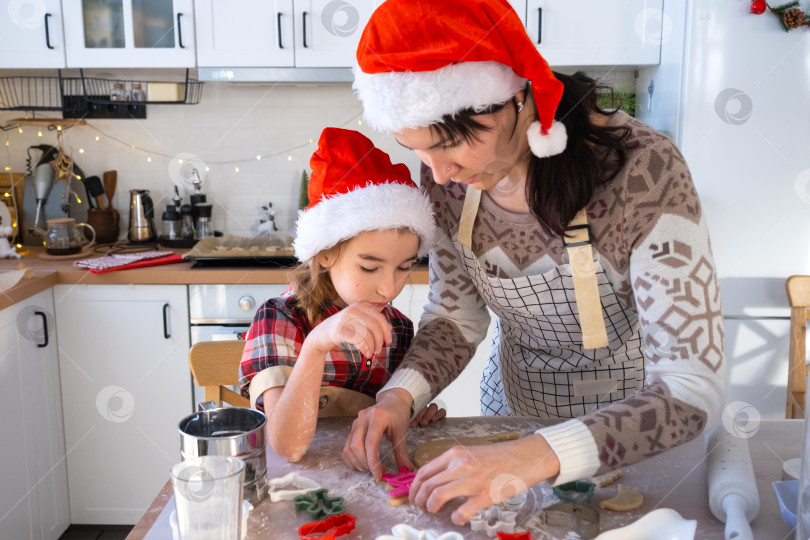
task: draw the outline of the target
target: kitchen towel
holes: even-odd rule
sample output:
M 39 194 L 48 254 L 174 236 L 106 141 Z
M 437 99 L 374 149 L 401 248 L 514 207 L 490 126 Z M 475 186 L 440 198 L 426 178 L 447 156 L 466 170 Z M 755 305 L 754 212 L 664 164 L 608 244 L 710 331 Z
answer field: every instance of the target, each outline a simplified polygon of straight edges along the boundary
M 74 262 L 74 266 L 87 269 L 92 273 L 97 274 L 119 270 L 155 265 L 175 263 L 184 261 L 181 255 L 170 251 L 148 251 L 146 252 L 131 254 L 120 254 L 89 259 Z

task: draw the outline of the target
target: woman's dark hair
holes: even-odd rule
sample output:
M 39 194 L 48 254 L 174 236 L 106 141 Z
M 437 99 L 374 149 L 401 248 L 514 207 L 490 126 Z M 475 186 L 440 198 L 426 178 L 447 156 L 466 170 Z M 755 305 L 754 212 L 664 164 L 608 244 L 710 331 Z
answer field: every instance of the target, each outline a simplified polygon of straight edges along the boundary
M 613 91 L 581 72 L 570 75 L 555 73 L 555 77 L 563 83 L 564 91 L 554 117 L 565 125 L 567 133 L 567 145 L 564 153 L 544 158 L 531 157 L 526 186 L 526 196 L 530 209 L 544 229 L 561 236 L 578 211 L 588 204 L 596 187 L 613 179 L 624 168 L 628 149 L 632 147 L 627 139 L 630 132 L 629 128 L 594 124 L 591 118 L 592 113 L 608 117 L 616 111 L 604 111 L 597 106 L 598 91 Z M 461 138 L 469 142 L 476 139 L 476 133 L 490 129 L 476 120 L 477 116 L 498 112 L 510 102 L 517 113 L 517 104 L 514 100 L 493 106 L 479 113 L 469 109 L 444 117 L 441 123 L 432 125 L 432 129 L 445 138 L 451 140 Z M 517 114 L 512 136 L 517 126 Z M 527 85 L 527 96 L 531 90 Z

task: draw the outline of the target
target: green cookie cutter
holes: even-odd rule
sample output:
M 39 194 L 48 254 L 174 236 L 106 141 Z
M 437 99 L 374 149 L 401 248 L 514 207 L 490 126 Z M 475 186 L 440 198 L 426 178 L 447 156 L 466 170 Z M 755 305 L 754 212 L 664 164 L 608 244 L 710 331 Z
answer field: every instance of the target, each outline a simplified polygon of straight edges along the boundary
M 584 505 L 588 505 L 590 502 L 594 493 L 595 486 L 593 483 L 580 481 L 573 481 L 553 487 L 553 492 L 561 501 Z M 571 492 L 584 493 L 585 495 L 579 500 L 572 498 L 567 495 L 567 492 Z
M 315 490 L 311 491 L 305 495 L 300 495 L 294 498 L 293 500 L 296 511 L 307 511 L 312 519 L 316 520 L 325 517 L 345 513 L 344 498 L 340 497 L 329 497 L 327 494 L 328 490 L 324 488 Z

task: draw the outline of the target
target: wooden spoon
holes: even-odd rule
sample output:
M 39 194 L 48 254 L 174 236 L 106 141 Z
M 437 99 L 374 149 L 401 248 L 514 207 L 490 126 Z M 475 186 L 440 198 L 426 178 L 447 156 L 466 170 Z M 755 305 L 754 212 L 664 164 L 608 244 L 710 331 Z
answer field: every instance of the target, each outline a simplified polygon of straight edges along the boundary
M 108 207 L 112 209 L 113 207 L 112 202 L 117 182 L 117 171 L 111 170 L 103 173 L 103 180 L 104 190 L 106 194 L 108 202 Z

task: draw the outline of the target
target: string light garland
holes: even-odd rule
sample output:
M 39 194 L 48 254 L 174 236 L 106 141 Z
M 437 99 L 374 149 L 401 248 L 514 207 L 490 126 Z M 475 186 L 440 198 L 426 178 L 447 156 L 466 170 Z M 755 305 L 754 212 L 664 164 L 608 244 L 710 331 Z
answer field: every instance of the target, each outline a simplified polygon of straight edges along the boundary
M 294 145 L 276 152 L 264 154 L 255 154 L 253 158 L 215 161 L 206 161 L 205 172 L 210 171 L 210 165 L 234 165 L 234 172 L 240 172 L 239 165 L 255 161 L 260 161 L 264 159 L 269 159 L 286 155 L 287 161 L 293 161 L 292 152 L 315 144 L 315 139 L 309 138 L 306 142 Z M 102 130 L 88 122 L 85 126 L 93 130 L 98 134 L 93 137 L 96 142 L 100 142 L 102 138 L 108 139 L 127 147 L 131 150 L 142 152 L 147 155 L 146 160 L 149 164 L 153 161 L 153 157 L 162 157 L 169 160 L 176 159 L 176 154 L 172 155 L 141 147 L 121 139 Z M 362 126 L 362 120 L 357 119 L 360 113 L 356 113 L 336 127 L 344 127 L 355 122 Z M 49 125 L 48 130 L 66 131 L 78 126 L 63 126 Z M 22 127 L 18 125 L 5 126 L 5 130 L 16 128 L 20 134 L 24 133 Z M 80 147 L 77 152 L 85 154 L 90 152 L 90 148 Z M 10 146 L 8 135 L 4 146 Z M 40 130 L 38 136 L 43 136 Z M 10 166 L 5 168 L 10 171 Z M 182 159 L 178 159 L 181 164 Z M 60 119 L 52 119 L 55 121 Z
M 772 7 L 764 0 L 752 0 L 749 9 L 750 13 L 760 15 L 766 11 L 770 11 L 776 17 L 784 31 L 788 32 L 802 26 L 806 26 L 810 27 L 810 13 L 804 12 L 799 6 L 799 1 L 795 0 L 776 7 Z

